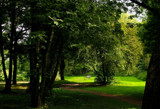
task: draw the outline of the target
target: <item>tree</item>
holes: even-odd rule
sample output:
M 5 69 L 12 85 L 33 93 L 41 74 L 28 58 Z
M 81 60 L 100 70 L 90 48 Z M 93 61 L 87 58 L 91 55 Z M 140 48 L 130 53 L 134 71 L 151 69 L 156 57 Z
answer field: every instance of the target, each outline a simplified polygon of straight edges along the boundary
M 129 19 L 129 16 L 131 16 L 125 13 L 122 13 L 120 18 L 119 21 L 121 24 L 121 29 L 123 30 L 124 34 L 125 35 L 121 37 L 121 41 L 120 48 L 122 52 L 123 60 L 124 60 L 122 65 L 122 69 L 124 66 L 124 70 L 127 71 L 127 75 L 129 75 L 133 74 L 136 70 L 137 65 L 139 61 L 139 60 L 143 53 L 143 49 L 140 39 L 137 35 L 138 34 L 138 30 L 137 23 L 138 23 L 136 19 Z
M 3 31 L 2 24 L 4 23 L 4 19 L 5 15 L 4 17 L 5 14 L 2 14 L 6 12 L 6 10 L 4 10 L 5 5 L 5 1 L 1 1 L 3 2 L 0 4 L 0 51 L 1 49 L 0 53 L 1 51 L 2 63 L 2 67 L 5 79 L 5 84 L 9 83 L 8 82 L 8 79 L 6 71 L 5 59 L 4 54 L 4 44 L 3 35 Z
M 150 63 L 148 68 L 146 84 L 145 89 L 143 100 L 142 107 L 142 109 L 150 109 L 157 108 L 159 106 L 160 94 L 160 83 L 159 85 L 160 79 L 159 67 L 160 63 L 160 44 L 160 36 L 159 38 L 160 33 L 158 32 L 159 30 L 159 28 L 155 29 L 157 30 L 149 30 L 150 32 L 157 31 L 154 33 L 159 33 L 157 34 L 152 34 L 153 37 L 153 35 L 157 36 L 155 41 L 155 45 L 153 49 L 151 58 Z M 133 2 L 147 9 L 149 12 L 153 17 L 152 21 L 155 22 L 155 20 L 157 24 L 160 24 L 160 13 L 159 15 L 160 9 L 159 11 L 160 2 L 157 0 L 156 1 L 146 0 L 142 2 L 141 2 L 134 0 L 130 0 Z

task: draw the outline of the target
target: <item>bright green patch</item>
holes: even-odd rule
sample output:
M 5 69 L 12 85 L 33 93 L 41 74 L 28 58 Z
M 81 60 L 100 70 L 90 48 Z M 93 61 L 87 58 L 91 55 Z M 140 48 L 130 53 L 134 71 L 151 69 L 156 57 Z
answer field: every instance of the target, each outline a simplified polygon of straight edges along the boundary
M 106 93 L 113 94 L 123 95 L 127 96 L 131 96 L 137 98 L 142 99 L 144 91 L 145 82 L 138 79 L 134 77 L 115 77 L 115 78 L 114 82 L 110 85 L 98 87 L 83 87 L 82 89 L 86 90 L 90 90 L 93 91 Z
M 65 77 L 66 80 L 71 82 L 82 83 L 93 83 L 95 79 L 95 76 L 91 76 L 91 78 L 86 78 L 86 76 L 69 76 Z
M 126 76 L 128 77 L 114 77 L 114 80 L 112 84 L 111 85 L 96 87 L 80 87 L 81 89 L 93 91 L 106 93 L 113 94 L 123 95 L 130 96 L 137 98 L 142 99 L 144 91 L 145 81 L 140 80 L 134 77 L 128 76 L 130 77 Z M 87 78 L 86 80 L 85 76 L 69 76 L 71 77 L 66 77 L 66 80 L 70 82 L 79 83 L 93 83 L 95 78 L 96 77 Z

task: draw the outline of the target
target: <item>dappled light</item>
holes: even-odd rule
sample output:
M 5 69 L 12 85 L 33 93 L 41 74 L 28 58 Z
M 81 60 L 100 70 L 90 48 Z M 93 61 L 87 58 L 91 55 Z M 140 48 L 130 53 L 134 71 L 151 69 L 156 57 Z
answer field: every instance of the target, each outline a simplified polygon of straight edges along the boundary
M 160 30 L 160 0 L 84 0 L 1 0 L 0 5 L 0 109 L 120 109 L 122 108 L 127 109 L 131 108 L 154 109 L 159 108 L 160 94 Z

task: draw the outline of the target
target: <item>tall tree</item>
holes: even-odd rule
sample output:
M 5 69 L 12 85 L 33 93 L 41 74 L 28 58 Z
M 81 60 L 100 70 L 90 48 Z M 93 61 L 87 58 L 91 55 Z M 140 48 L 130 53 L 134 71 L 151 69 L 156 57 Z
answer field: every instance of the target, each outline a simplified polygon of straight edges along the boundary
M 143 100 L 142 107 L 142 109 L 151 109 L 159 107 L 160 93 L 160 83 L 159 85 L 160 79 L 160 61 L 160 36 L 159 38 L 160 33 L 158 31 L 158 36 L 155 41 L 155 45 L 153 49 L 151 58 L 150 63 L 148 68 L 146 84 L 145 89 Z M 140 2 L 136 0 L 130 0 L 133 2 L 147 9 L 149 12 L 153 17 L 153 22 L 157 21 L 155 22 L 158 24 L 160 24 L 160 9 L 159 11 L 160 1 L 158 0 L 153 1 L 151 0 L 145 0 L 141 2 Z M 157 30 L 153 30 L 157 32 L 160 28 L 155 29 Z M 153 34 L 155 35 L 157 36 L 157 34 Z M 151 31 L 153 31 L 152 29 Z M 152 37 L 151 35 L 150 37 Z
M 7 80 L 9 80 L 7 78 L 6 67 L 4 53 L 4 46 L 3 35 L 3 31 L 2 24 L 4 23 L 4 19 L 5 15 L 4 17 L 5 14 L 3 14 L 7 12 L 3 9 L 5 9 L 5 1 L 3 0 L 0 5 L 0 49 L 2 60 L 2 67 L 5 79 L 5 84 L 7 84 Z

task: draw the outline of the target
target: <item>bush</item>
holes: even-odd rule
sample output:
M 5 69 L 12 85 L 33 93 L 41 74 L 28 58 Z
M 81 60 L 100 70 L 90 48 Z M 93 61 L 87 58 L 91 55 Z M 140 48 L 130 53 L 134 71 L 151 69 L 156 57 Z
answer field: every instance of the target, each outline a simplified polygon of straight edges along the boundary
M 134 75 L 136 76 L 136 77 L 141 80 L 145 81 L 147 77 L 147 71 L 140 71 Z

